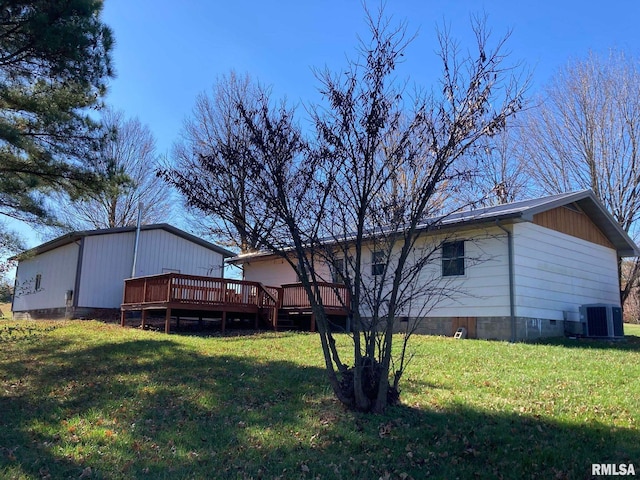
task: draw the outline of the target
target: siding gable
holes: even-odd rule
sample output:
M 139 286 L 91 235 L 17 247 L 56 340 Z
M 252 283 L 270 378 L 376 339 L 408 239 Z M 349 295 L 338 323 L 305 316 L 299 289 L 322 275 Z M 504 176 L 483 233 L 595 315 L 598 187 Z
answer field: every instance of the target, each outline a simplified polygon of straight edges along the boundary
M 521 317 L 564 320 L 564 312 L 570 312 L 573 320 L 578 320 L 578 307 L 583 304 L 600 303 L 619 305 L 620 300 L 616 253 L 614 249 L 608 248 L 595 243 L 526 222 L 514 224 L 514 268 L 515 278 L 516 316 Z
M 577 209 L 570 208 L 562 206 L 543 212 L 534 215 L 533 220 L 534 224 L 544 227 L 606 247 L 616 249 L 613 245 L 602 232 L 591 220 L 587 215 Z

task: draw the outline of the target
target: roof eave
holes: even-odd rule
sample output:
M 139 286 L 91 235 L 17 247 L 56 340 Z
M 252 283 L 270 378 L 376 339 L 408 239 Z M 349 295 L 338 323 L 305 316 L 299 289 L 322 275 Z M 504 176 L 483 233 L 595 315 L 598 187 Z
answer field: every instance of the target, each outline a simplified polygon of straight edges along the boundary
M 604 207 L 591 190 L 584 190 L 576 192 L 556 195 L 547 200 L 543 199 L 538 204 L 531 206 L 526 205 L 509 212 L 493 214 L 479 209 L 475 218 L 472 213 L 461 219 L 458 215 L 453 215 L 449 218 L 441 218 L 436 221 L 417 226 L 420 233 L 429 233 L 444 232 L 483 225 L 492 225 L 497 223 L 506 224 L 525 222 L 533 222 L 536 214 L 574 203 L 578 204 L 612 244 L 619 257 L 631 257 L 640 256 L 640 249 L 613 217 Z M 259 258 L 265 258 L 276 255 L 269 252 L 258 252 L 242 256 L 237 256 L 227 260 L 231 263 L 244 263 Z M 346 238 L 347 242 L 353 240 Z
M 85 237 L 130 232 L 135 232 L 136 226 L 127 226 L 104 229 L 76 231 L 65 234 L 54 239 L 20 253 L 10 258 L 9 260 L 19 260 L 29 258 L 75 242 Z M 140 227 L 141 231 L 156 230 L 163 230 L 190 241 L 215 252 L 220 254 L 224 258 L 232 257 L 236 255 L 235 253 L 198 237 L 166 223 L 159 224 L 143 225 Z

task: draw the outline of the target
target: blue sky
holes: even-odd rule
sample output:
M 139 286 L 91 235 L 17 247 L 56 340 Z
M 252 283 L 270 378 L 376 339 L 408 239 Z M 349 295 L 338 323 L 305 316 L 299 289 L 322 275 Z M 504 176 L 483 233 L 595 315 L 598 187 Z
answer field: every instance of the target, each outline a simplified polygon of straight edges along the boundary
M 217 77 L 234 69 L 241 74 L 247 72 L 264 84 L 271 85 L 277 98 L 286 96 L 293 104 L 318 99 L 313 67 L 344 68 L 346 56 L 354 53 L 358 35 L 367 36 L 362 3 L 354 0 L 241 1 L 184 0 L 180 2 L 157 0 L 106 0 L 103 19 L 114 30 L 116 41 L 114 56 L 117 76 L 111 83 L 108 102 L 149 125 L 156 136 L 160 153 L 169 153 L 184 120 L 191 113 L 197 93 L 210 89 Z M 387 0 L 386 11 L 396 20 L 407 20 L 409 31 L 419 33 L 408 49 L 402 73 L 410 75 L 412 83 L 427 87 L 434 84 L 439 66 L 435 51 L 437 47 L 435 31 L 437 25 L 447 24 L 465 48 L 474 46 L 469 27 L 471 14 L 486 12 L 491 30 L 496 38 L 512 29 L 512 35 L 508 45 L 512 62 L 523 61 L 533 73 L 532 92 L 540 88 L 554 72 L 571 58 L 582 58 L 591 50 L 605 52 L 615 46 L 637 56 L 640 52 L 640 36 L 637 25 L 640 14 L 640 1 L 634 0 L 592 1 L 540 0 L 534 1 L 422 0 Z M 381 4 L 377 0 L 366 3 L 374 11 Z
M 360 36 L 368 38 L 362 2 L 355 0 L 294 1 L 254 0 L 219 1 L 205 0 L 106 0 L 102 19 L 113 29 L 116 41 L 113 56 L 117 77 L 111 81 L 107 103 L 148 125 L 156 137 L 159 154 L 169 154 L 184 121 L 191 113 L 197 94 L 210 89 L 218 77 L 233 69 L 240 73 L 248 73 L 265 85 L 271 85 L 276 98 L 285 97 L 296 105 L 319 100 L 313 69 L 327 67 L 335 71 L 345 67 L 347 56 L 353 56 Z M 439 70 L 435 27 L 447 24 L 464 49 L 474 47 L 470 26 L 470 15 L 485 13 L 495 39 L 512 30 L 508 46 L 512 62 L 523 62 L 532 74 L 532 94 L 539 90 L 559 68 L 572 58 L 584 58 L 590 50 L 605 53 L 611 48 L 619 48 L 634 56 L 640 56 L 640 34 L 636 24 L 640 18 L 640 0 L 583 1 L 455 0 L 387 0 L 386 11 L 394 20 L 407 22 L 409 32 L 417 32 L 417 37 L 408 48 L 400 74 L 409 76 L 412 84 L 428 88 L 435 84 Z M 30 248 L 42 240 L 27 227 L 18 230 L 25 235 Z M 368 7 L 375 11 L 381 3 L 377 1 L 366 1 Z

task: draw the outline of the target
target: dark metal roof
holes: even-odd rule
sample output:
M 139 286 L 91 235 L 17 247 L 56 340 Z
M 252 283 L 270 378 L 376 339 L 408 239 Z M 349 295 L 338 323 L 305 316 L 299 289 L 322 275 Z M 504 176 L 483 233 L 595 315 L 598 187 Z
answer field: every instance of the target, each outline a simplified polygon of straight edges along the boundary
M 84 237 L 100 235 L 135 232 L 136 226 L 123 227 L 70 232 L 26 251 L 11 258 L 18 260 L 23 257 L 37 255 L 77 241 Z M 225 258 L 235 256 L 235 253 L 221 247 L 175 227 L 169 224 L 164 223 L 160 224 L 144 225 L 140 227 L 141 231 L 158 230 L 163 230 L 185 239 L 220 254 Z
M 618 256 L 623 257 L 640 256 L 640 250 L 629 236 L 606 209 L 591 190 L 583 190 L 515 202 L 501 205 L 486 207 L 455 213 L 445 216 L 427 220 L 417 229 L 430 231 L 465 228 L 465 226 L 494 224 L 499 221 L 506 224 L 521 222 L 532 222 L 534 215 L 546 211 L 565 205 L 576 204 L 594 223 L 603 233 L 616 249 Z M 272 255 L 271 252 L 256 252 L 232 257 L 229 262 L 243 263 L 257 257 Z
M 525 221 L 532 222 L 534 215 L 566 205 L 575 204 L 585 213 L 602 232 L 612 244 L 620 257 L 631 257 L 640 255 L 640 250 L 634 242 L 602 204 L 591 190 L 583 190 L 533 199 L 457 213 L 443 218 L 439 221 L 440 228 L 453 227 L 457 228 L 462 225 L 503 221 L 507 223 L 512 223 Z

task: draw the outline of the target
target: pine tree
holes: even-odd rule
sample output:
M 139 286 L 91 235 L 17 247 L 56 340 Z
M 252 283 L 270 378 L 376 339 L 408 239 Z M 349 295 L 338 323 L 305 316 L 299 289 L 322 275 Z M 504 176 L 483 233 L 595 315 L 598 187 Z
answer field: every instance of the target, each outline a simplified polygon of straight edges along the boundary
M 73 197 L 81 196 L 86 191 L 100 187 L 95 153 L 100 143 L 100 126 L 89 117 L 88 110 L 99 108 L 106 89 L 106 80 L 113 75 L 110 53 L 113 43 L 111 31 L 100 19 L 102 0 L 2 0 L 0 4 L 0 215 L 36 222 L 50 219 L 43 200 L 48 191 L 63 190 Z

